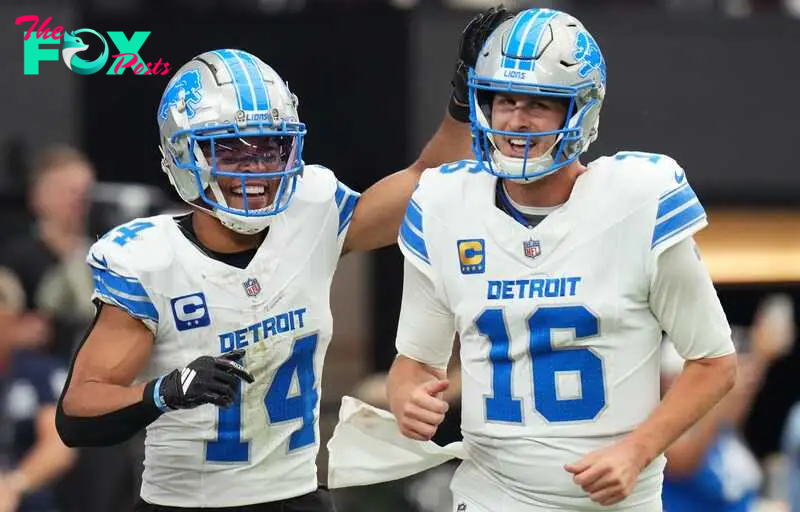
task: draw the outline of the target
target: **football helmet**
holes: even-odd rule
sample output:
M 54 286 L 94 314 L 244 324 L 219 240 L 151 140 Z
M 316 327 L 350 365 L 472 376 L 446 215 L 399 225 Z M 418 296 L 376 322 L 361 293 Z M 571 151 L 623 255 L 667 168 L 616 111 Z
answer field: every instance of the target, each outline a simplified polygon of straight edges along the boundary
M 193 206 L 201 208 L 215 216 L 228 228 L 243 234 L 255 234 L 266 228 L 274 217 L 288 207 L 303 169 L 302 152 L 306 127 L 299 120 L 297 111 L 298 101 L 278 74 L 272 68 L 250 53 L 233 49 L 221 49 L 200 54 L 179 69 L 166 87 L 157 111 L 162 159 L 162 168 L 180 197 Z M 228 188 L 237 196 L 235 208 L 226 198 L 220 185 L 222 181 L 236 184 Z
M 606 65 L 600 49 L 592 36 L 576 18 L 564 12 L 548 9 L 527 9 L 501 24 L 488 38 L 479 55 L 475 67 L 468 72 L 468 84 L 473 147 L 477 160 L 483 163 L 484 169 L 502 178 L 523 182 L 534 181 L 550 174 L 576 160 L 597 137 L 600 111 L 606 90 Z M 520 132 L 495 130 L 491 125 L 491 110 L 493 97 L 496 92 L 535 95 L 564 100 L 568 107 L 565 122 L 561 129 L 547 132 Z M 498 135 L 527 140 L 523 158 L 511 157 L 500 153 L 495 140 Z M 555 142 L 539 157 L 528 156 L 534 138 L 556 134 Z

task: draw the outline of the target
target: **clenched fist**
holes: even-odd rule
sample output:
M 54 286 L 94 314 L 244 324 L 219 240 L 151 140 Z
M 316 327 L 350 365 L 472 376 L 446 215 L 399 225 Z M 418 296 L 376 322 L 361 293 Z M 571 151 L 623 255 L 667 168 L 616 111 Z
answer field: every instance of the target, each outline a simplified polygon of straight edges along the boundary
M 424 441 L 430 440 L 435 434 L 438 427 L 442 422 L 449 407 L 448 403 L 442 398 L 442 393 L 449 387 L 449 380 L 432 380 L 410 388 L 407 393 L 402 394 L 395 399 L 392 405 L 392 411 L 397 419 L 402 434 L 412 439 Z

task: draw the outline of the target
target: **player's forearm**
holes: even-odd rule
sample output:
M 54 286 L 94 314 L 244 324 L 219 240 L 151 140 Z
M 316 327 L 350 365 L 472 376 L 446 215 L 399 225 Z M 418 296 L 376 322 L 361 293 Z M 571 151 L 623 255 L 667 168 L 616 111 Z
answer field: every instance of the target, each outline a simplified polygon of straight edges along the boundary
M 130 387 L 92 382 L 70 388 L 58 406 L 56 421 L 58 432 L 63 442 L 69 447 L 98 446 L 108 446 L 118 444 L 129 439 L 142 429 L 157 419 L 163 412 L 156 405 L 153 394 L 154 382 Z
M 419 181 L 421 174 L 425 169 L 434 168 L 446 163 L 471 158 L 469 125 L 456 121 L 448 113 L 436 133 L 426 145 L 418 159 L 409 167 L 385 177 L 367 189 L 360 198 L 353 215 L 343 248 L 343 253 L 373 250 L 396 243 L 400 227 L 410 198 Z
M 388 401 L 393 412 L 396 408 L 395 403 L 399 406 L 414 388 L 420 384 L 430 381 L 446 379 L 446 372 L 432 367 L 420 362 L 399 355 L 395 360 L 389 372 L 387 380 L 387 395 Z
M 424 147 L 417 160 L 408 169 L 419 173 L 429 168 L 433 168 L 446 163 L 473 158 L 471 143 L 470 125 L 456 120 L 448 113 L 446 113 L 437 131 Z
M 648 419 L 635 430 L 626 440 L 639 448 L 647 464 L 664 451 L 719 402 L 734 384 L 736 375 L 736 354 L 725 356 L 686 362 L 684 369 L 665 396 L 662 402 Z
M 76 417 L 94 417 L 118 411 L 132 405 L 142 402 L 144 390 L 146 383 L 130 386 L 124 386 L 100 382 L 85 382 L 80 384 L 72 383 L 64 396 L 62 406 L 65 414 Z

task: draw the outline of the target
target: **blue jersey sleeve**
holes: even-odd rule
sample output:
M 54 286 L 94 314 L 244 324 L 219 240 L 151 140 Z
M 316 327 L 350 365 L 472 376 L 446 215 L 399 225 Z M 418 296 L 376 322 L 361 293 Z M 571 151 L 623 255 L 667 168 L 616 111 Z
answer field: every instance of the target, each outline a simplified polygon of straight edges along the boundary
M 707 214 L 690 184 L 684 170 L 676 161 L 667 155 L 630 151 L 624 151 L 616 154 L 614 158 L 618 164 L 635 170 L 641 184 L 640 189 L 644 194 L 652 216 L 649 220 L 649 245 L 653 254 L 656 258 L 667 249 L 690 237 L 707 225 Z
M 655 249 L 673 245 L 679 241 L 690 236 L 707 224 L 706 212 L 688 181 L 684 178 L 681 182 L 677 182 L 674 186 L 659 197 L 655 221 L 651 241 L 651 248 Z
M 413 195 L 409 201 L 404 219 L 399 232 L 399 246 L 406 258 L 424 271 L 424 267 L 430 267 L 430 259 L 425 236 L 422 207 Z
M 133 269 L 131 265 L 126 265 L 124 255 L 118 253 L 111 242 L 107 239 L 101 239 L 91 248 L 87 261 L 92 271 L 94 283 L 94 291 L 93 298 L 122 309 L 132 316 L 141 320 L 154 332 L 159 320 L 158 311 L 150 296 Z
M 358 201 L 361 195 L 354 191 L 341 182 L 337 180 L 337 186 L 335 194 L 335 200 L 339 212 L 338 235 L 340 237 L 344 235 L 350 223 Z

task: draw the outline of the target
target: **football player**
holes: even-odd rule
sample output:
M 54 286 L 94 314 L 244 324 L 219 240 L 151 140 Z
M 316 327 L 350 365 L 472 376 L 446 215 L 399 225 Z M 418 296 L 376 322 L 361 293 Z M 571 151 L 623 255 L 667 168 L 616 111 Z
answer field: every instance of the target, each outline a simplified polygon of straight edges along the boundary
M 584 164 L 580 158 L 597 136 L 600 110 L 606 93 L 606 65 L 598 44 L 577 18 L 557 10 L 528 9 L 501 23 L 487 40 L 468 76 L 469 105 L 476 161 L 458 161 L 425 172 L 409 204 L 398 242 L 406 258 L 402 308 L 396 342 L 399 355 L 388 376 L 389 403 L 404 436 L 428 441 L 448 409 L 440 394 L 449 384 L 443 379 L 455 332 L 459 334 L 462 383 L 462 429 L 467 457 L 453 477 L 454 510 L 471 512 L 561 510 L 659 510 L 665 449 L 721 399 L 735 381 L 736 358 L 727 320 L 691 236 L 708 224 L 706 214 L 679 163 L 665 155 L 625 151 Z M 667 332 L 687 364 L 663 401 L 659 403 L 659 349 L 663 331 Z
M 414 165 L 380 181 L 361 196 L 339 181 L 330 169 L 302 162 L 305 127 L 298 115 L 298 101 L 278 74 L 258 58 L 241 50 L 221 49 L 200 54 L 178 70 L 166 88 L 157 112 L 163 169 L 179 196 L 192 207 L 191 214 L 137 219 L 110 231 L 92 246 L 87 259 L 94 274 L 97 317 L 74 360 L 58 412 L 58 430 L 70 447 L 117 444 L 147 426 L 145 467 L 138 511 L 200 510 L 279 511 L 331 511 L 328 495 L 318 489 L 315 460 L 319 446 L 319 412 L 322 365 L 333 327 L 329 299 L 332 278 L 342 252 L 376 249 L 395 242 L 408 200 L 423 169 L 469 154 L 469 126 L 448 116 Z

